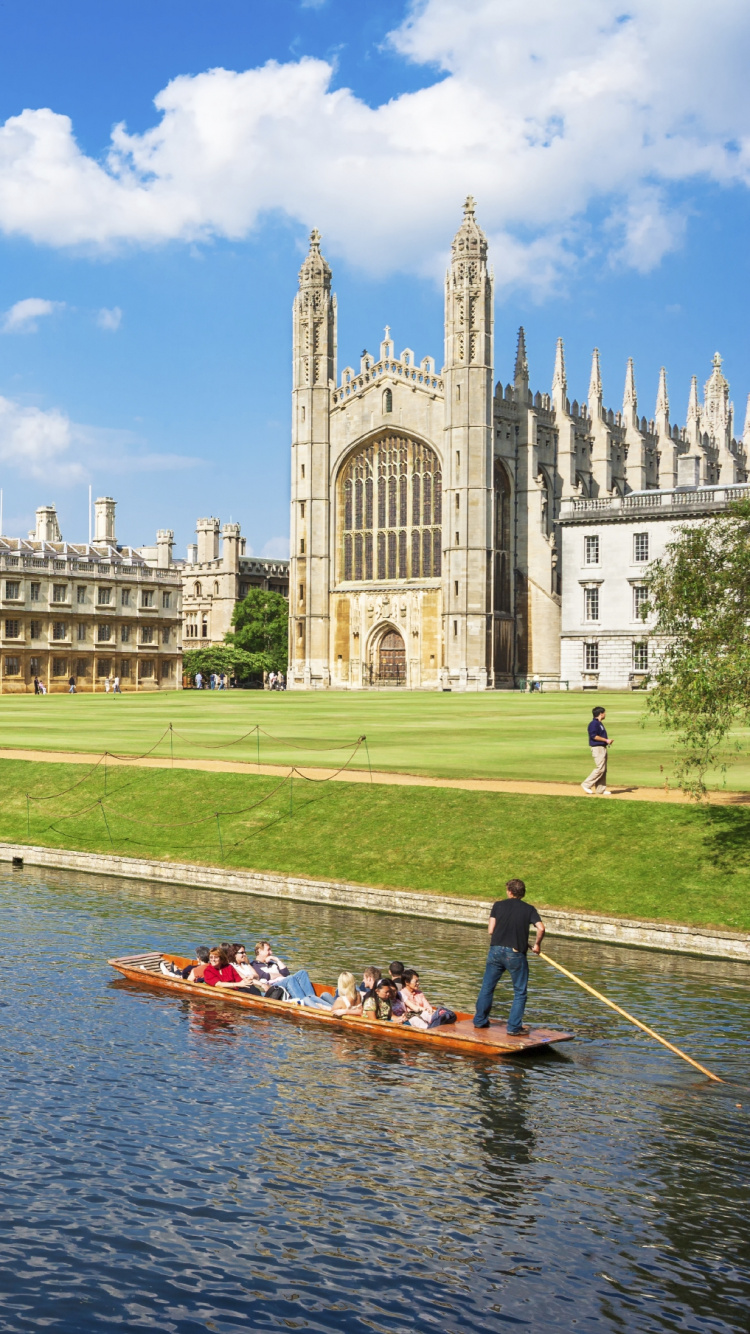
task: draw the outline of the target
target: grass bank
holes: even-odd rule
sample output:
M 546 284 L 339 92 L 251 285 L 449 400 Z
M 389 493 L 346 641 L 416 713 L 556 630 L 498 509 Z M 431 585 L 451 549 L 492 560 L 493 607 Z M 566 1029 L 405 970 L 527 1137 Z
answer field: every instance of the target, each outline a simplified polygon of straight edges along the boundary
M 0 760 L 0 840 L 269 871 L 482 898 L 492 896 L 509 876 L 523 876 L 531 899 L 550 906 L 745 931 L 750 929 L 750 811 L 725 807 L 705 809 L 431 789 L 304 782 L 230 774 L 116 768 L 105 776 L 103 766 L 81 773 L 81 766 Z

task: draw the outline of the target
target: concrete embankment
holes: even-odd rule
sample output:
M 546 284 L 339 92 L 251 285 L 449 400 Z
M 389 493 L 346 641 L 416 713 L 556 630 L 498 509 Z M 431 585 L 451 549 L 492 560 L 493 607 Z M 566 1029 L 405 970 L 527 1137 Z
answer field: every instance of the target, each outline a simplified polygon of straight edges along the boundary
M 247 871 L 75 851 L 0 843 L 0 862 L 10 863 L 17 857 L 27 866 L 106 875 L 219 891 L 287 899 L 446 921 L 486 927 L 491 901 L 403 890 L 380 889 L 351 883 L 315 880 L 268 872 Z M 550 936 L 589 940 L 675 953 L 750 962 L 750 935 L 721 930 L 607 916 L 549 908 L 539 904 Z

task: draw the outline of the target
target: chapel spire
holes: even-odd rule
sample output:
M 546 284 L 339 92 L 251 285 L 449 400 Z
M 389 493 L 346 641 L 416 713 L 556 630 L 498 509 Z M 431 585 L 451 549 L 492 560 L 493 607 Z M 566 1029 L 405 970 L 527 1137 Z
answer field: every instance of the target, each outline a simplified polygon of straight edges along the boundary
M 599 358 L 599 351 L 597 347 L 593 351 L 588 400 L 590 415 L 601 416 L 603 394 Z
M 525 341 L 525 332 L 522 325 L 518 332 L 517 347 L 514 372 L 514 379 L 517 389 L 528 389 L 529 375 L 529 371 Z
M 331 268 L 321 253 L 320 246 L 321 236 L 315 227 L 310 233 L 308 253 L 299 271 L 299 284 L 300 290 L 314 286 L 322 286 L 326 292 L 330 292 L 331 280 Z
M 656 418 L 665 417 L 667 420 L 669 416 L 669 402 L 667 386 L 666 370 L 665 367 L 661 367 L 655 412 Z
M 564 399 L 567 394 L 567 381 L 564 354 L 564 346 L 562 337 L 558 337 L 556 345 L 555 361 L 552 384 L 552 393 L 554 397 L 557 390 Z
M 623 415 L 630 413 L 635 418 L 637 415 L 637 395 L 634 374 L 634 365 L 632 357 L 628 358 L 624 391 L 623 406 Z

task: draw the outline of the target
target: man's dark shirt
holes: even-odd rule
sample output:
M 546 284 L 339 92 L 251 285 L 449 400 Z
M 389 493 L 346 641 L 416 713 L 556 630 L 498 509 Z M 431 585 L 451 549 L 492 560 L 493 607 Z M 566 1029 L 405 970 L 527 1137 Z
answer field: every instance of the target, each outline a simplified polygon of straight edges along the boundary
M 495 920 L 495 928 L 491 937 L 491 946 L 504 946 L 525 954 L 529 946 L 529 926 L 538 924 L 541 920 L 535 907 L 517 898 L 507 898 L 494 904 L 490 914 Z
M 599 737 L 607 739 L 607 732 L 600 720 L 594 719 L 588 725 L 588 735 L 589 745 L 592 747 L 603 744 L 595 738 Z

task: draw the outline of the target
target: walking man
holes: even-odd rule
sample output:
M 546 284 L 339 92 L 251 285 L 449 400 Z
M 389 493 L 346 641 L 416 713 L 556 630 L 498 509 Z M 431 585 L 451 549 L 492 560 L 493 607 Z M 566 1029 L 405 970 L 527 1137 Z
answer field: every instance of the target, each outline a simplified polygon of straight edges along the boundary
M 513 985 L 514 995 L 507 1023 L 507 1035 L 520 1035 L 529 1031 L 522 1024 L 527 997 L 529 969 L 527 957 L 530 925 L 536 926 L 536 936 L 532 951 L 538 955 L 541 951 L 541 942 L 545 934 L 545 927 L 536 909 L 531 905 L 522 902 L 526 891 L 524 881 L 513 878 L 506 883 L 506 899 L 495 902 L 492 907 L 488 927 L 490 943 L 484 975 L 476 1006 L 473 1022 L 474 1028 L 480 1029 L 488 1027 L 495 989 L 504 972 L 508 970 Z
M 594 761 L 595 767 L 581 785 L 586 795 L 612 796 L 611 792 L 607 787 L 607 771 L 608 749 L 613 740 L 608 738 L 606 729 L 603 725 L 607 710 L 600 706 L 595 706 L 592 712 L 594 716 L 588 726 L 588 740 Z
M 76 693 L 76 677 L 71 675 L 69 679 L 69 689 L 68 693 Z

